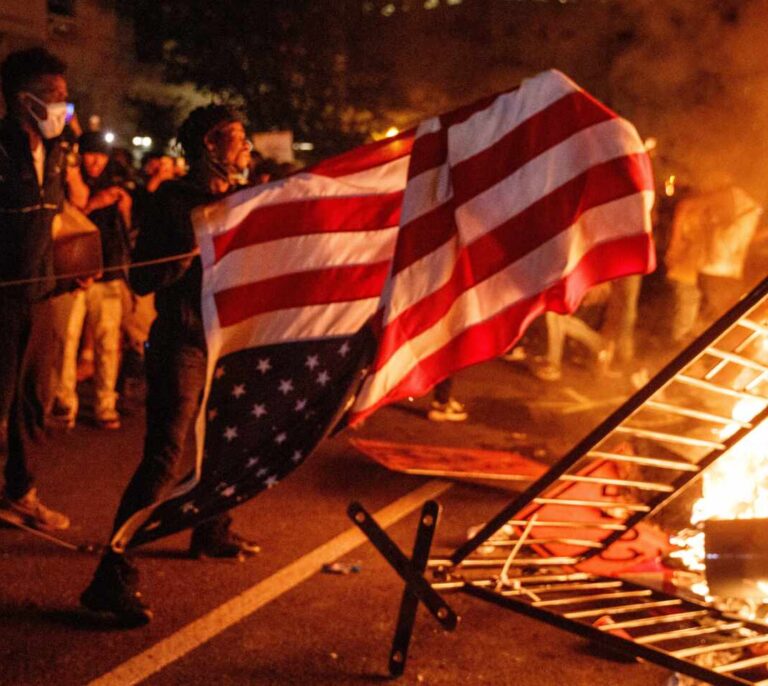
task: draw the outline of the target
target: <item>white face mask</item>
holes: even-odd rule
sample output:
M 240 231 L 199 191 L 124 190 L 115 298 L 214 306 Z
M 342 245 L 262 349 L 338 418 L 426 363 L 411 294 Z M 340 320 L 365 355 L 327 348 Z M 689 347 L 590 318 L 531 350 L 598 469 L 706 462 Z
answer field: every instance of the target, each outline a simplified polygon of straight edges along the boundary
M 67 102 L 62 102 L 52 103 L 48 104 L 42 101 L 31 93 L 25 92 L 23 95 L 30 98 L 36 102 L 40 107 L 46 111 L 46 116 L 42 119 L 38 117 L 31 107 L 26 107 L 27 111 L 36 121 L 40 132 L 43 138 L 50 139 L 57 137 L 63 132 L 66 123 L 67 107 Z

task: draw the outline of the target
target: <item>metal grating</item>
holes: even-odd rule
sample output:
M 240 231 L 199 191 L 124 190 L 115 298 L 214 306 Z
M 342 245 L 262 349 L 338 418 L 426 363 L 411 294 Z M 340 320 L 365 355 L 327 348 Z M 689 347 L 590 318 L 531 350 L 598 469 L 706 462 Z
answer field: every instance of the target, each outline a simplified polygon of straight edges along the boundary
M 597 641 L 616 651 L 644 659 L 712 684 L 768 684 L 768 626 L 728 615 L 707 604 L 615 579 L 593 576 L 578 567 L 603 552 L 645 518 L 660 509 L 711 464 L 768 419 L 768 277 L 575 446 L 562 460 L 488 521 L 476 534 L 448 556 L 428 558 L 429 589 L 422 588 L 423 558 L 411 566 L 403 554 L 393 555 L 391 540 L 368 519 L 368 536 L 406 582 L 408 592 L 431 609 L 445 605 L 435 593 L 459 591 L 522 613 Z M 413 618 L 406 628 L 400 621 L 393 653 L 401 658 L 392 674 L 402 674 Z

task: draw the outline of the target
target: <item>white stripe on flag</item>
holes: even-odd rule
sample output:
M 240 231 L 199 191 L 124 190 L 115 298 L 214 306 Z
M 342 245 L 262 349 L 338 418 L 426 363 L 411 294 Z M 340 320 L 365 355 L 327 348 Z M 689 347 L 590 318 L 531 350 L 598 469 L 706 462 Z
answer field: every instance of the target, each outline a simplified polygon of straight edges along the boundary
M 501 271 L 458 296 L 447 313 L 427 330 L 409 340 L 396 351 L 380 370 L 366 380 L 356 405 L 356 411 L 363 412 L 400 383 L 419 362 L 443 347 L 451 340 L 470 327 L 483 322 L 504 310 L 543 291 L 569 274 L 588 251 L 604 243 L 626 236 L 638 235 L 638 225 L 624 221 L 628 213 L 634 216 L 649 209 L 653 200 L 653 193 L 644 192 L 593 208 L 585 213 L 576 224 Z M 417 301 L 412 307 L 420 307 Z
M 209 272 L 211 287 L 216 291 L 257 282 L 261 280 L 308 271 L 339 266 L 385 262 L 392 258 L 398 227 L 389 227 L 385 229 L 359 232 L 311 234 L 281 239 L 237 249 L 225 255 Z

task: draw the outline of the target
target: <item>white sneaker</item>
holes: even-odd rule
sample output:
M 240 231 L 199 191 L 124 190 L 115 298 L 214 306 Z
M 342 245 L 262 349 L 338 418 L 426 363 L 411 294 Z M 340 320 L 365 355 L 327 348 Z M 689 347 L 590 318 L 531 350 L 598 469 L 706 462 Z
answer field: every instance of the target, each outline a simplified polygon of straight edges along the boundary
M 70 521 L 67 516 L 43 505 L 38 498 L 36 488 L 31 488 L 23 498 L 14 500 L 4 496 L 0 501 L 0 507 L 8 517 L 2 517 L 11 521 L 15 518 L 19 518 L 19 522 L 31 526 L 45 529 L 62 530 L 69 529 Z
M 468 413 L 462 404 L 452 398 L 445 403 L 441 403 L 437 401 L 433 401 L 427 416 L 430 421 L 441 422 L 445 421 L 458 422 L 465 421 L 468 417 Z

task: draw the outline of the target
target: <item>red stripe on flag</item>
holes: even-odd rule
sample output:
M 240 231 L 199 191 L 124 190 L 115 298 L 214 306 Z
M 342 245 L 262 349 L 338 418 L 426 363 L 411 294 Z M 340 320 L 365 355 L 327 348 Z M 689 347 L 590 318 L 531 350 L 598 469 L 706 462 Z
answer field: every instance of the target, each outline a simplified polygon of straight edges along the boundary
M 410 129 L 393 137 L 365 145 L 323 161 L 305 169 L 302 171 L 328 177 L 336 178 L 365 171 L 409 155 L 412 147 L 415 133 L 415 129 Z
M 423 395 L 436 384 L 463 368 L 501 355 L 519 338 L 533 319 L 548 309 L 565 314 L 569 313 L 567 302 L 578 303 L 589 288 L 599 283 L 631 274 L 649 272 L 655 267 L 655 255 L 650 235 L 643 234 L 623 238 L 601 244 L 588 252 L 571 273 L 546 290 L 528 299 L 516 303 L 489 319 L 470 327 L 454 337 L 433 354 L 422 359 L 414 369 L 402 369 L 403 379 L 372 405 L 351 418 L 353 423 L 359 421 L 384 405 L 406 397 Z
M 462 204 L 501 181 L 541 154 L 580 131 L 602 122 L 617 118 L 614 114 L 578 90 L 561 98 L 536 114 L 522 122 L 491 146 L 456 165 L 451 171 L 456 205 Z
M 408 170 L 408 178 L 412 179 L 424 172 L 444 164 L 447 160 L 447 129 L 441 129 L 437 131 L 421 135 L 414 143 Z
M 397 274 L 409 265 L 437 248 L 454 235 L 453 209 L 492 187 L 547 150 L 583 129 L 616 116 L 579 91 L 566 96 L 522 123 L 493 145 L 472 157 L 458 164 L 451 170 L 454 196 L 449 202 L 404 225 L 401 229 L 401 236 L 393 265 L 393 273 Z M 419 139 L 414 147 L 414 158 L 420 154 Z M 575 110 L 578 116 L 569 116 Z
M 409 339 L 429 328 L 445 314 L 460 294 L 520 259 L 572 225 L 587 210 L 638 192 L 642 187 L 637 184 L 652 185 L 652 178 L 640 170 L 649 164 L 646 154 L 615 159 L 591 168 L 530 206 L 520 213 L 462 250 L 457 256 L 453 272 L 449 281 L 437 290 L 411 306 L 385 327 L 377 358 L 378 366 L 383 365 L 395 351 Z
M 377 263 L 337 267 L 287 274 L 219 291 L 214 296 L 221 326 L 231 326 L 257 315 L 278 310 L 373 298 L 380 296 L 390 265 L 389 260 Z
M 256 206 L 242 221 L 225 232 L 213 238 L 213 243 L 216 262 L 234 250 L 275 240 L 321 233 L 369 231 L 397 226 L 399 222 L 403 191 L 391 193 L 350 197 L 319 197 L 274 205 Z

